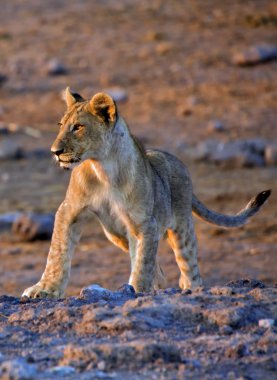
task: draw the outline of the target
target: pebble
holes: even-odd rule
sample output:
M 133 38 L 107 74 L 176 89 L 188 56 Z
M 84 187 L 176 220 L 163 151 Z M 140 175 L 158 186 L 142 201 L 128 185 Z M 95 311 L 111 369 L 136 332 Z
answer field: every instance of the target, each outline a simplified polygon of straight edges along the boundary
M 265 160 L 266 164 L 271 166 L 276 165 L 277 165 L 277 143 L 275 144 L 270 144 L 266 146 L 265 151 Z
M 274 319 L 270 319 L 268 318 L 266 319 L 260 319 L 258 322 L 258 326 L 264 328 L 268 329 L 269 328 L 273 327 L 274 325 Z
M 277 60 L 277 47 L 275 46 L 264 45 L 262 46 L 256 46 L 242 52 L 240 52 L 234 55 L 233 59 L 233 63 L 236 65 L 241 66 L 248 66 L 255 65 L 266 62 L 274 60 Z
M 106 365 L 105 360 L 104 362 L 103 360 L 99 362 L 97 366 L 98 369 L 102 371 L 104 371 L 106 369 Z
M 93 299 L 96 301 L 102 299 L 113 299 L 113 292 L 105 288 L 104 288 L 97 284 L 93 284 L 81 289 L 80 295 L 82 298 L 89 299 Z
M 55 58 L 53 58 L 47 63 L 46 68 L 47 74 L 50 75 L 54 76 L 59 75 L 65 75 L 68 73 L 68 69 L 64 66 L 64 64 L 57 59 Z

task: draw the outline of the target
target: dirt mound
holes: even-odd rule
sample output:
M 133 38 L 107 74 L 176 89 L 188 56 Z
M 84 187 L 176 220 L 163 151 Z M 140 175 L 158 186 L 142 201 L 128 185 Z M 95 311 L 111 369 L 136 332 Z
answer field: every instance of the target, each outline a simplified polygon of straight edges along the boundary
M 276 289 L 255 280 L 241 280 L 222 287 L 199 288 L 192 292 L 173 289 L 168 289 L 147 294 L 135 294 L 131 286 L 125 285 L 115 292 L 94 285 L 82 290 L 80 297 L 71 297 L 61 300 L 31 300 L 4 296 L 0 296 L 0 347 L 3 354 L 0 358 L 0 372 L 4 378 L 25 378 L 44 379 L 64 377 L 86 379 L 90 378 L 139 379 L 175 378 L 228 379 L 272 379 L 277 368 L 273 358 L 276 353 L 276 328 L 273 323 L 277 313 Z

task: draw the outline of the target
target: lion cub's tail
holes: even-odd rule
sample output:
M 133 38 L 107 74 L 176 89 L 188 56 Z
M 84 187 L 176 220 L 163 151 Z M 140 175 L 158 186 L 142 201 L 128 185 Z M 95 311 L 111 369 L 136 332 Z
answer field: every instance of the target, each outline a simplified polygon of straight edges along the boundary
M 197 197 L 193 194 L 192 206 L 192 210 L 194 214 L 195 214 L 203 220 L 214 225 L 225 227 L 236 227 L 241 226 L 245 224 L 249 218 L 256 214 L 271 194 L 271 190 L 267 190 L 260 193 L 255 197 L 251 199 L 249 203 L 239 213 L 235 215 L 226 215 L 215 212 L 208 209 L 204 204 L 199 201 Z

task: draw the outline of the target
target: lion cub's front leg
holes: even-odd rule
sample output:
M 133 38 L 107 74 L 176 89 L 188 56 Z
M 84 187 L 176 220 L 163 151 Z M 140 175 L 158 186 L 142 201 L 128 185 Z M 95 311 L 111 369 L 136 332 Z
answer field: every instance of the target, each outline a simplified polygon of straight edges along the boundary
M 129 284 L 133 286 L 137 292 L 144 292 L 153 290 L 154 286 L 155 273 L 156 269 L 156 258 L 158 246 L 157 226 L 156 219 L 152 218 L 144 223 L 141 228 L 136 237 L 136 245 L 133 241 L 130 249 L 132 265 L 132 269 L 129 281 Z M 135 251 L 135 255 L 132 251 L 132 247 Z M 133 237 L 131 241 L 134 239 Z
M 80 238 L 80 214 L 76 213 L 67 202 L 63 202 L 56 213 L 53 236 L 45 270 L 39 282 L 33 286 L 28 288 L 23 292 L 22 296 L 26 296 L 32 298 L 60 298 L 64 296 L 65 289 L 69 279 L 72 255 L 73 255 L 75 247 Z

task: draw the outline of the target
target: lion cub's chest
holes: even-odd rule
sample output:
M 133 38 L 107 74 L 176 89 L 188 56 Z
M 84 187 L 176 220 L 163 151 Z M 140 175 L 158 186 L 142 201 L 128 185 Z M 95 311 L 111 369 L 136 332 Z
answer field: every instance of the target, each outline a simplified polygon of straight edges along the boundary
M 107 213 L 111 216 L 122 218 L 128 211 L 130 207 L 128 200 L 125 195 L 127 189 L 114 185 L 116 182 L 116 178 L 114 178 L 115 172 L 116 174 L 116 169 L 112 163 L 109 162 L 105 164 L 105 167 L 96 163 L 92 163 L 92 167 L 95 178 L 91 186 L 89 200 L 90 209 L 99 215 L 102 214 L 102 210 L 105 210 L 104 214 L 106 215 Z

